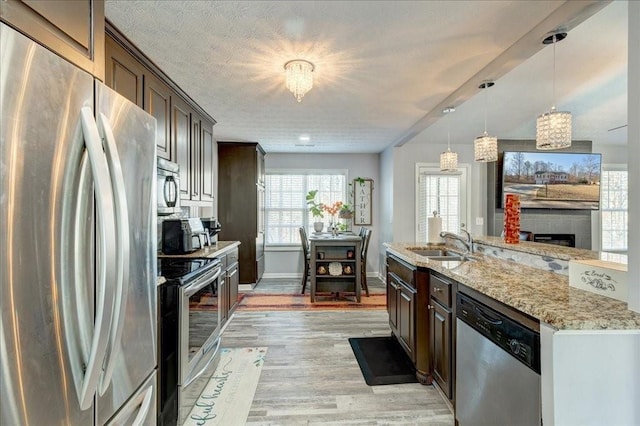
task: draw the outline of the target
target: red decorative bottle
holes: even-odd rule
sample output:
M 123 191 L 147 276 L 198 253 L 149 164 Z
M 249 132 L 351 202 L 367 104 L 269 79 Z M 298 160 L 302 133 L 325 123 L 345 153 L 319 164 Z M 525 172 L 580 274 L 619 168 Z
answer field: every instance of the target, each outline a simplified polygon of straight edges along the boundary
M 504 242 L 511 244 L 518 244 L 520 235 L 520 200 L 519 195 L 513 194 L 506 194 L 504 212 Z

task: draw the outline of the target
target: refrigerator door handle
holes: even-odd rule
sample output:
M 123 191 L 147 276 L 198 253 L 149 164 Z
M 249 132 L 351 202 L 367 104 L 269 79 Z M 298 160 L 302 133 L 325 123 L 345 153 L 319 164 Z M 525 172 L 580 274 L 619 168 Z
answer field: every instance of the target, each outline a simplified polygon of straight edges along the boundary
M 121 339 L 125 315 L 125 311 L 129 289 L 129 262 L 130 256 L 129 231 L 129 220 L 124 177 L 115 139 L 112 128 L 108 119 L 102 112 L 98 114 L 98 129 L 102 133 L 108 168 L 110 172 L 115 207 L 116 243 L 117 250 L 115 267 L 117 276 L 116 285 L 116 295 L 113 310 L 113 320 L 111 324 L 110 337 L 105 366 L 98 389 L 100 395 L 104 394 L 110 385 Z
M 114 295 L 113 286 L 108 284 L 115 281 L 115 268 L 113 268 L 116 250 L 115 243 L 115 233 L 114 212 L 112 188 L 109 184 L 110 179 L 97 127 L 93 117 L 93 110 L 88 107 L 82 107 L 80 115 L 84 139 L 93 176 L 97 218 L 97 227 L 100 237 L 96 242 L 98 255 L 96 262 L 97 275 L 96 290 L 96 310 L 94 328 L 90 353 L 78 396 L 80 408 L 85 410 L 91 407 L 95 393 L 97 389 L 107 348 L 113 311 Z M 76 232 L 75 239 L 87 237 Z M 82 281 L 76 280 L 76 285 L 82 285 Z
M 144 424 L 149 412 L 149 410 L 153 401 L 152 397 L 154 393 L 154 387 L 150 385 L 145 394 L 144 398 L 142 402 L 139 410 L 135 418 L 132 423 L 132 426 L 140 426 Z

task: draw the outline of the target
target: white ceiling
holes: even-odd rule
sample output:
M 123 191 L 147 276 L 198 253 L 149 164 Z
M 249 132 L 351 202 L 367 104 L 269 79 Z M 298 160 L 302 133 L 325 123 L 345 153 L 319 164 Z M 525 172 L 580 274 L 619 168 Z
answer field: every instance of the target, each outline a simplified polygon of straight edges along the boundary
M 569 36 L 556 46 L 556 107 L 574 113 L 573 139 L 587 139 L 606 144 L 626 144 L 626 127 L 612 132 L 607 130 L 627 123 L 627 2 L 551 1 L 207 1 L 132 1 L 106 0 L 106 16 L 219 123 L 213 128 L 217 140 L 259 141 L 267 152 L 376 153 L 393 144 L 446 142 L 447 127 L 451 127 L 451 143 L 469 143 L 484 130 L 484 104 L 488 103 L 488 132 L 503 139 L 531 139 L 535 137 L 535 116 L 549 109 L 552 102 L 553 48 L 540 43 L 545 34 L 559 28 L 569 29 Z M 299 104 L 285 86 L 283 64 L 298 57 L 315 63 L 314 87 Z M 440 120 L 442 107 L 451 104 L 457 109 L 446 125 Z M 476 88 L 483 79 L 496 79 L 496 85 L 485 93 Z M 310 135 L 312 147 L 298 147 L 300 135 Z

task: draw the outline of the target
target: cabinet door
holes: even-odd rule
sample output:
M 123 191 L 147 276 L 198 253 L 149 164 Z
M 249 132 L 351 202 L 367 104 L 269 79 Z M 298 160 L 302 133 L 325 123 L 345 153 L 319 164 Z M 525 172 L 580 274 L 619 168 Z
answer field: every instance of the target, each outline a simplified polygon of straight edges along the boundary
M 10 23 L 39 43 L 100 79 L 104 80 L 104 37 L 105 31 L 104 0 L 68 0 L 46 1 L 22 0 L 1 0 L 0 5 L 0 15 L 2 20 Z
M 107 37 L 105 43 L 106 66 L 105 73 L 105 84 L 126 98 L 143 109 L 143 89 L 144 69 L 139 62 L 111 38 Z
M 398 329 L 398 298 L 400 290 L 400 285 L 398 281 L 394 277 L 391 273 L 387 273 L 387 310 L 388 310 L 390 326 L 395 333 Z
M 157 155 L 171 161 L 172 148 L 171 150 L 170 118 L 171 112 L 171 89 L 150 73 L 146 72 L 144 80 L 144 110 L 157 119 L 157 130 L 156 135 Z
M 229 278 L 226 274 L 222 274 L 219 279 L 219 289 L 218 299 L 219 307 L 221 322 L 221 328 L 225 324 L 228 319 L 229 307 L 229 302 L 228 304 L 229 296 Z
M 433 374 L 434 378 L 448 398 L 452 396 L 451 369 L 452 363 L 452 334 L 451 326 L 452 324 L 452 313 L 443 307 L 432 298 L 430 302 L 430 311 L 431 359 Z
M 202 137 L 200 146 L 201 158 L 201 186 L 200 184 L 201 194 L 200 199 L 203 201 L 213 201 L 216 187 L 214 177 L 215 179 L 215 165 L 213 131 L 213 125 L 205 120 L 201 120 L 201 137 Z
M 232 313 L 238 305 L 238 294 L 239 296 L 238 288 L 239 284 L 238 262 L 227 271 L 229 294 L 229 312 Z
M 191 153 L 190 136 L 190 108 L 180 99 L 174 96 L 171 100 L 171 134 L 172 138 L 171 143 L 175 150 L 175 158 L 172 160 L 180 165 L 180 195 L 181 199 L 190 200 L 191 189 L 190 174 L 190 157 Z
M 264 187 L 265 183 L 265 158 L 263 153 L 259 147 L 256 147 L 257 155 L 257 163 L 256 180 L 256 184 Z
M 399 338 L 404 347 L 411 359 L 415 362 L 415 330 L 415 289 L 409 287 L 401 283 L 400 288 L 400 292 L 398 300 L 398 320 Z
M 256 229 L 256 247 L 255 251 L 256 255 L 257 269 L 257 275 L 256 280 L 260 280 L 264 272 L 265 266 L 264 252 L 265 244 L 264 219 L 265 205 L 265 191 L 263 186 L 257 185 L 257 206 Z
M 191 186 L 191 192 L 190 199 L 193 201 L 201 201 L 201 170 L 202 166 L 201 161 L 201 145 L 202 141 L 201 126 L 201 117 L 193 112 L 191 115 L 191 123 L 192 127 L 191 132 L 191 147 L 190 164 Z

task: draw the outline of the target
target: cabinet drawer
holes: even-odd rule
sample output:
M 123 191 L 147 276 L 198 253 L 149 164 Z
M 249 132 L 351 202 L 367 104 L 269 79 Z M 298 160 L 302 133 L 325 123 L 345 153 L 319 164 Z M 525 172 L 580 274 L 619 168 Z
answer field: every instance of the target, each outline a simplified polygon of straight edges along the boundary
M 440 302 L 444 306 L 451 309 L 451 281 L 442 278 L 431 273 L 430 278 L 430 287 L 431 297 Z
M 238 262 L 239 255 L 237 247 L 227 253 L 226 259 L 227 261 L 227 266 L 230 266 L 237 262 Z
M 416 269 L 405 263 L 388 255 L 387 260 L 387 266 L 388 272 L 392 272 L 400 278 L 406 283 L 410 285 L 415 288 L 415 283 L 414 274 Z

